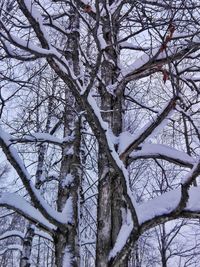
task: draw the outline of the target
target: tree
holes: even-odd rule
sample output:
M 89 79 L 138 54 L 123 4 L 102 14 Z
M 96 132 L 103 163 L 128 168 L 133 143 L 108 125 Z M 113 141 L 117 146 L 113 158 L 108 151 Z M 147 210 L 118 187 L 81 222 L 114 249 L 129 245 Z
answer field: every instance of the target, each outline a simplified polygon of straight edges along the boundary
M 195 0 L 165 1 L 156 1 L 103 0 L 87 2 L 79 0 L 64 1 L 9 0 L 1 2 L 1 18 L 0 22 L 1 38 L 1 119 L 0 144 L 3 152 L 19 177 L 26 193 L 25 197 L 16 193 L 1 193 L 0 206 L 15 210 L 43 231 L 47 232 L 55 250 L 55 264 L 59 267 L 83 265 L 81 258 L 82 233 L 89 237 L 97 235 L 89 244 L 96 244 L 95 266 L 100 267 L 113 266 L 118 267 L 127 266 L 130 253 L 140 236 L 146 231 L 162 223 L 179 218 L 199 218 L 199 190 L 197 178 L 200 172 L 199 145 L 199 79 L 197 74 L 199 70 L 199 25 L 198 14 L 200 7 Z M 53 183 L 53 194 L 47 194 L 43 190 Z M 153 169 L 156 164 L 161 169 L 155 174 Z M 90 188 L 94 190 L 92 195 L 86 197 Z M 14 104 L 17 114 L 10 113 Z M 91 207 L 97 202 L 96 212 Z M 94 233 L 87 234 L 88 229 L 93 229 Z M 92 177 L 89 182 L 88 175 Z

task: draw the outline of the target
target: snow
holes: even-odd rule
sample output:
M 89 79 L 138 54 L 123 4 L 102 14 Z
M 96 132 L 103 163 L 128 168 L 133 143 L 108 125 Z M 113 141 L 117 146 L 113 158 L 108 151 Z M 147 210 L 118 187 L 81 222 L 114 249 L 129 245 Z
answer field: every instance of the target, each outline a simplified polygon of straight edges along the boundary
M 126 244 L 127 240 L 130 235 L 131 232 L 133 228 L 133 223 L 131 219 L 131 215 L 129 211 L 125 220 L 125 222 L 123 222 L 123 224 L 121 228 L 116 241 L 114 246 L 109 255 L 109 259 L 114 258 L 117 254 L 117 253 L 121 251 L 121 250 L 124 246 Z
M 72 256 L 70 252 L 70 248 L 68 247 L 65 248 L 65 253 L 63 259 L 63 266 L 66 267 L 72 267 Z
M 32 188 L 35 195 L 36 195 L 37 199 L 39 199 L 40 203 L 47 213 L 55 220 L 60 223 L 66 224 L 70 222 L 71 220 L 71 215 L 70 216 L 69 220 L 68 217 L 65 215 L 69 215 L 68 214 L 66 211 L 66 209 L 64 213 L 63 212 L 59 212 L 51 208 L 52 207 L 48 205 L 42 197 L 39 190 L 38 190 L 34 187 L 32 183 L 30 184 L 32 184 Z M 72 214 L 71 213 L 71 210 L 69 210 L 69 214 Z
M 174 159 L 179 159 L 183 162 L 184 162 L 188 163 L 192 165 L 195 163 L 195 159 L 194 159 L 186 153 L 182 151 L 180 151 L 174 148 L 172 148 L 166 145 L 158 144 L 154 144 L 146 143 L 142 145 L 141 150 L 132 152 L 129 156 L 133 158 L 149 156 L 154 155 L 160 155 L 168 157 Z
M 54 57 L 54 59 L 57 65 L 59 65 L 60 69 L 62 70 L 69 75 L 72 79 L 76 80 L 76 83 L 80 89 L 82 87 L 75 74 L 74 73 L 73 69 L 71 69 L 68 63 L 68 62 L 62 54 L 58 52 L 58 50 L 51 45 L 50 38 L 43 24 L 43 20 L 41 15 L 34 4 L 29 1 L 25 0 L 24 2 L 27 9 L 30 13 L 33 19 L 36 20 L 39 25 L 39 28 L 43 35 L 47 47 L 40 47 L 34 44 L 28 40 L 29 41 L 26 41 L 14 35 L 11 35 L 11 40 L 12 38 L 15 43 L 15 45 L 22 48 L 22 49 L 29 50 L 34 53 L 37 54 L 46 55 Z M 4 36 L 5 40 L 10 38 L 8 36 Z
M 194 212 L 197 211 L 195 212 L 200 212 L 200 187 L 192 187 L 189 192 L 190 197 L 189 198 L 189 202 L 188 200 L 187 207 L 186 206 L 185 210 L 189 210 Z
M 105 136 L 106 138 L 107 144 L 110 150 L 110 152 L 116 164 L 122 172 L 125 180 L 127 191 L 127 195 L 130 199 L 133 205 L 132 208 L 135 209 L 136 209 L 137 205 L 135 198 L 132 191 L 131 190 L 129 184 L 129 179 L 128 172 L 124 165 L 124 164 L 120 159 L 118 154 L 115 150 L 114 144 L 113 141 L 113 135 L 111 135 L 111 131 L 109 130 L 108 123 L 103 120 L 101 115 L 100 110 L 93 96 L 89 92 L 88 98 L 88 102 L 89 104 L 93 110 L 93 111 L 97 117 L 102 128 L 105 132 Z
M 0 235 L 0 240 L 7 239 L 5 238 L 14 237 L 12 236 L 18 237 L 22 239 L 24 238 L 25 234 L 23 232 L 15 230 L 9 230 L 11 231 L 6 231 L 6 232 Z
M 6 248 L 2 250 L 0 250 L 0 255 L 2 255 L 9 250 L 17 250 L 22 251 L 23 249 L 24 248 L 20 245 L 16 244 L 10 244 L 12 245 L 7 245 L 7 248 Z
M 141 68 L 151 60 L 154 59 L 152 58 L 159 59 L 164 58 L 170 55 L 167 54 L 167 56 L 165 51 L 161 52 L 160 51 L 160 46 L 159 48 L 155 48 L 151 50 L 151 54 L 150 55 L 146 53 L 145 53 L 137 59 L 127 68 L 122 71 L 122 75 L 123 77 L 130 74 L 130 73 L 134 72 L 139 69 Z
M 48 205 L 41 195 L 39 190 L 36 189 L 31 180 L 31 177 L 26 168 L 22 160 L 19 156 L 17 151 L 9 140 L 10 138 L 11 140 L 11 136 L 8 134 L 0 127 L 0 142 L 5 149 L 8 150 L 17 165 L 19 166 L 20 170 L 20 175 L 24 184 L 29 192 L 33 202 L 34 202 L 34 199 L 38 204 L 38 208 L 45 211 L 49 216 L 55 220 L 60 223 L 67 224 L 68 222 L 67 218 L 60 212 L 58 212 Z M 7 151 L 6 154 L 8 153 Z M 66 211 L 65 214 L 66 216 Z
M 32 1 L 28 0 L 24 0 L 24 3 L 27 9 L 35 20 L 39 23 L 40 29 L 42 32 L 45 38 L 48 41 L 49 45 L 49 49 L 51 46 L 49 41 L 49 37 L 47 33 L 44 28 L 43 24 L 43 20 L 41 15 L 40 13 L 35 6 L 35 5 Z
M 122 71 L 121 76 L 122 80 L 125 76 L 133 75 L 131 74 L 136 73 L 143 68 L 146 64 L 155 62 L 153 61 L 156 60 L 160 60 L 165 59 L 172 56 L 173 55 L 179 50 L 180 53 L 181 51 L 182 50 L 188 48 L 188 49 L 194 47 L 195 38 L 191 43 L 189 43 L 188 40 L 182 40 L 181 45 L 177 46 L 176 45 L 172 45 L 169 47 L 168 47 L 167 51 L 161 51 L 161 45 L 152 49 L 147 53 L 142 54 L 139 58 L 134 61 L 131 65 Z M 196 37 L 197 41 L 196 44 L 199 43 L 199 38 L 198 36 Z
M 99 107 L 98 107 L 96 102 L 94 98 L 90 92 L 87 99 L 89 104 L 92 108 L 95 114 L 99 120 L 100 123 L 102 128 L 105 130 L 109 129 L 108 128 L 108 123 L 104 121 L 103 121 L 100 111 Z
M 181 188 L 179 188 L 172 191 L 166 193 L 151 200 L 146 201 L 146 202 L 139 205 L 137 210 L 138 212 L 138 219 L 140 224 L 141 224 L 150 220 L 157 216 L 166 215 L 173 211 L 178 205 L 181 197 Z M 193 187 L 189 189 L 189 199 L 185 208 L 184 211 L 200 212 L 200 187 Z
M 10 36 L 13 41 L 17 46 L 29 49 L 33 51 L 35 53 L 43 55 L 49 55 L 53 52 L 47 49 L 42 48 L 38 46 L 37 46 L 28 40 L 29 41 L 23 40 L 23 39 L 16 36 L 12 34 L 10 34 Z
M 200 163 L 200 159 L 199 157 L 199 161 L 196 162 L 190 172 L 184 177 L 183 177 L 181 182 L 183 183 L 181 184 L 189 183 L 193 173 Z
M 73 141 L 74 137 L 70 136 L 68 136 L 64 138 L 61 139 L 54 136 L 48 133 L 36 132 L 38 133 L 32 133 L 29 135 L 25 135 L 22 137 L 16 137 L 10 136 L 9 141 L 14 142 L 47 142 L 59 145 L 62 145 L 64 143 L 71 143 Z
M 62 182 L 62 186 L 65 187 L 70 186 L 68 185 L 72 185 L 71 184 L 74 180 L 74 178 L 70 172 L 69 174 L 67 174 L 65 178 Z
M 48 232 L 41 231 L 37 229 L 35 229 L 35 235 L 37 235 L 45 239 L 47 239 L 53 242 L 53 240 L 52 236 L 47 233 Z
M 73 201 L 72 197 L 69 197 L 66 202 L 62 212 L 62 215 L 65 220 L 67 220 L 67 222 L 72 224 L 73 222 Z
M 37 222 L 43 225 L 49 229 L 54 230 L 56 229 L 55 226 L 48 222 L 41 213 L 24 199 L 16 194 L 12 193 L 4 193 L 0 195 L 0 206 L 5 206 L 26 215 L 28 217 L 35 221 L 37 224 Z
M 115 1 L 110 5 L 108 5 L 107 9 L 109 10 L 109 14 L 111 15 L 114 14 L 114 13 L 120 5 L 121 3 L 121 1 L 117 1 L 119 0 Z
M 100 44 L 101 50 L 104 50 L 107 46 L 106 42 L 103 36 L 103 32 L 102 27 L 100 24 L 97 31 L 97 37 L 98 39 Z
M 32 133 L 30 137 L 32 136 L 36 139 L 38 140 L 36 141 L 49 141 L 53 143 L 55 143 L 62 144 L 63 142 L 63 140 L 56 137 L 50 134 L 46 133 L 41 133 L 37 132 L 39 133 Z M 27 137 L 29 137 L 28 135 Z
M 8 148 L 10 153 L 12 154 L 13 158 L 15 158 L 16 163 L 20 166 L 21 170 L 28 176 L 28 180 L 30 180 L 30 176 L 28 174 L 24 165 L 22 161 L 19 157 L 16 149 L 15 149 L 10 141 L 11 138 L 12 140 L 12 136 L 4 131 L 1 126 L 0 129 L 0 141 L 1 139 Z
M 166 108 L 168 106 L 169 102 L 168 102 L 158 114 L 150 120 L 140 129 L 135 132 L 132 136 L 127 132 L 121 133 L 119 140 L 119 152 L 120 154 L 124 153 L 129 146 L 142 136 L 157 119 L 158 118 L 159 118 Z M 173 115 L 175 111 L 173 110 L 171 111 L 170 111 L 168 115 L 164 118 L 163 119 L 161 123 L 153 129 L 153 131 L 148 135 L 150 136 L 145 137 L 145 140 L 147 140 L 154 137 L 154 135 L 155 135 L 163 129 L 168 121 L 169 118 Z
M 66 148 L 65 151 L 66 149 L 65 154 L 66 155 L 73 155 L 74 154 L 74 150 L 73 147 L 68 148 L 70 149 Z
M 123 151 L 127 150 L 126 149 L 133 141 L 134 140 L 136 139 L 136 135 L 134 135 L 127 131 L 123 132 L 119 135 L 119 142 L 118 151 L 120 155 Z
M 129 49 L 127 48 L 138 50 L 143 50 L 141 51 L 146 50 L 150 49 L 150 47 L 147 47 L 136 45 L 132 43 L 126 42 L 128 41 L 122 41 L 124 42 L 120 42 L 120 48 L 124 48 Z
M 153 198 L 155 199 L 149 200 L 147 201 L 142 204 L 138 205 L 138 210 L 137 208 L 138 214 L 138 220 L 140 224 L 141 224 L 157 216 L 158 216 L 170 213 L 170 212 L 176 208 L 179 203 L 181 195 L 181 191 L 180 189 L 176 189 L 176 190 L 171 191 L 164 194 L 160 196 Z

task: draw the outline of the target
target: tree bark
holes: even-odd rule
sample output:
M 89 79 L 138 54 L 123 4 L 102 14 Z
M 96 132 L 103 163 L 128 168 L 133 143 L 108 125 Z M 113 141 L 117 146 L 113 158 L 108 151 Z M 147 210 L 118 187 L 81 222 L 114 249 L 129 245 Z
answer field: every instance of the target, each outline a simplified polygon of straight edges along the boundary
M 73 219 L 70 231 L 64 232 L 60 229 L 57 230 L 55 238 L 55 249 L 56 267 L 66 267 L 64 266 L 70 263 L 72 267 L 78 267 L 80 264 L 79 230 L 78 218 L 79 208 L 79 195 L 81 175 L 80 149 L 81 143 L 81 121 L 72 109 L 73 106 L 77 113 L 80 108 L 74 103 L 74 99 L 69 92 L 69 88 L 66 87 L 65 92 L 65 100 L 66 104 L 64 112 L 64 137 L 69 137 L 73 138 L 71 145 L 67 144 L 62 147 L 62 159 L 60 172 L 57 205 L 58 211 L 62 211 L 67 201 L 71 198 L 72 208 L 72 215 Z M 75 75 L 79 75 L 80 70 L 79 61 L 79 18 L 77 10 L 71 7 L 69 12 L 71 13 L 68 28 L 70 33 L 66 41 L 66 45 L 65 56 L 70 65 L 73 69 Z
M 104 267 L 108 266 L 109 254 L 117 239 L 117 237 L 122 225 L 122 208 L 126 208 L 123 201 L 123 189 L 121 184 L 104 151 L 100 140 L 99 145 L 99 156 L 98 160 L 99 164 L 98 207 L 97 205 L 97 228 L 98 230 L 97 235 L 96 258 L 96 267 Z M 117 22 L 113 19 L 112 22 L 112 29 L 109 18 L 104 18 L 103 31 L 103 35 L 106 42 L 107 46 L 104 52 L 105 56 L 101 66 L 102 80 L 106 86 L 112 85 L 117 81 L 118 73 L 118 63 L 119 59 L 117 46 L 113 43 L 117 42 L 118 32 Z M 103 111 L 102 116 L 104 120 L 108 123 L 114 135 L 117 136 L 122 132 L 123 126 L 123 95 L 114 96 L 106 90 L 103 85 L 99 85 L 99 92 L 101 96 L 101 110 Z M 125 260 L 122 265 L 116 267 L 126 267 L 129 261 Z M 103 5 L 106 5 L 105 1 L 101 1 Z M 113 0 L 108 3 L 111 5 Z
M 27 231 L 24 239 L 23 245 L 23 249 L 22 254 L 20 261 L 20 267 L 30 267 L 31 265 L 31 260 L 30 262 L 32 247 L 32 243 L 34 235 L 34 229 L 32 225 L 29 225 L 28 229 L 27 227 Z

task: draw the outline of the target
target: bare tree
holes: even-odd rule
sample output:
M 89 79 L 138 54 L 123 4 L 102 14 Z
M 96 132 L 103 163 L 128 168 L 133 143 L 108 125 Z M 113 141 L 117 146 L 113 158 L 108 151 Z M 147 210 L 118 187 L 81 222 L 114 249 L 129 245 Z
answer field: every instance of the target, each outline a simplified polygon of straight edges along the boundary
M 119 0 L 80 1 L 76 0 L 64 1 L 60 0 L 48 1 L 24 0 L 10 1 L 1 1 L 0 40 L 1 57 L 2 65 L 0 69 L 1 87 L 0 99 L 2 103 L 1 116 L 0 145 L 5 155 L 17 173 L 27 195 L 6 192 L 1 194 L 0 206 L 15 210 L 43 231 L 47 232 L 55 250 L 55 263 L 57 267 L 78 266 L 83 265 L 81 247 L 96 249 L 96 254 L 91 256 L 96 267 L 122 267 L 128 266 L 129 255 L 142 234 L 153 227 L 178 218 L 200 218 L 198 177 L 200 169 L 199 148 L 199 63 L 199 15 L 200 7 L 195 0 L 165 1 L 140 1 Z M 51 185 L 51 176 L 54 181 L 54 192 L 49 196 L 40 190 L 38 184 L 45 183 Z M 49 81 L 41 86 L 43 92 L 36 89 L 35 76 Z M 12 114 L 13 107 L 18 113 L 20 109 L 17 99 L 24 106 L 23 114 Z M 90 241 L 82 242 L 82 235 L 94 238 Z M 55 167 L 57 175 L 47 175 Z M 152 169 L 156 166 L 160 170 L 155 173 Z M 25 102 L 29 98 L 29 105 Z M 95 207 L 92 211 L 92 202 Z M 45 174 L 44 167 L 48 170 Z M 53 88 L 49 94 L 49 88 Z M 90 181 L 88 175 L 92 176 Z

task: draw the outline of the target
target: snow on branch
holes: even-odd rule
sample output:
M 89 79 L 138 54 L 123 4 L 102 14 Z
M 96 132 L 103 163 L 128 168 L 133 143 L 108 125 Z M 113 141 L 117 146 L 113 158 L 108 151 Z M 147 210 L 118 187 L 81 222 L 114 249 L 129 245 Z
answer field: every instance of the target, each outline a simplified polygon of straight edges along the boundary
M 192 182 L 195 180 L 200 173 L 200 160 L 187 175 L 183 180 L 181 187 L 163 194 L 160 196 L 146 202 L 142 204 L 138 205 L 138 219 L 140 224 L 144 224 L 147 222 L 154 221 L 156 217 L 160 217 L 162 220 L 162 216 L 173 216 L 175 218 L 180 217 L 181 213 L 185 211 L 199 214 L 196 216 L 200 217 L 200 186 L 196 187 L 191 187 Z
M 34 234 L 40 237 L 48 240 L 52 242 L 53 242 L 53 239 L 51 235 L 46 232 L 38 230 L 39 229 L 35 229 L 35 230 Z
M 200 43 L 199 39 L 191 41 L 184 40 L 186 41 L 182 41 L 181 45 L 177 46 L 173 45 L 168 49 L 167 50 L 162 48 L 163 44 L 162 43 L 160 47 L 153 48 L 150 52 L 144 52 L 144 54 L 132 63 L 128 68 L 123 70 L 121 74 L 121 78 L 118 83 L 116 87 L 115 92 L 117 94 L 121 92 L 124 88 L 125 85 L 129 82 L 140 78 L 149 76 L 149 75 L 159 71 L 161 70 L 161 66 L 168 63 L 168 62 L 178 60 L 176 59 L 184 58 L 184 57 L 197 51 L 200 49 Z
M 35 207 L 41 212 L 43 216 L 53 224 L 57 226 L 65 227 L 68 225 L 67 224 L 71 223 L 71 209 L 69 212 L 70 222 L 69 222 L 67 217 L 66 216 L 66 210 L 64 213 L 58 212 L 51 207 L 47 203 L 43 198 L 40 193 L 39 190 L 36 189 L 31 180 L 31 177 L 26 168 L 16 149 L 14 147 L 12 143 L 10 142 L 11 136 L 8 134 L 0 127 L 0 145 L 7 158 L 18 174 L 21 179 L 23 183 L 23 184 L 28 192 L 32 202 Z
M 16 194 L 12 193 L 4 193 L 0 195 L 0 206 L 3 207 L 7 207 L 5 208 L 11 209 L 17 212 L 23 216 L 36 224 L 40 227 L 51 232 L 56 229 L 54 225 L 48 222 L 48 221 L 40 212 L 24 199 Z M 0 239 L 6 238 L 7 237 L 1 236 L 0 235 Z M 11 234 L 15 234 L 13 233 L 8 233 Z M 7 233 L 3 234 L 6 235 L 6 234 Z
M 46 57 L 44 56 L 49 56 L 53 55 L 53 51 L 46 49 L 40 47 L 36 45 L 29 40 L 27 40 L 27 41 L 12 34 L 8 31 L 6 35 L 2 33 L 1 34 L 2 37 L 10 42 L 14 45 L 19 48 L 35 54 L 39 56 L 41 56 Z M 7 42 L 4 42 L 5 47 L 6 46 L 8 53 L 9 51 L 12 56 L 17 55 L 16 52 L 16 50 L 11 50 L 11 48 L 9 47 Z M 1 21 L 0 23 L 1 27 L 3 24 Z M 4 26 L 4 30 L 7 31 L 5 27 Z
M 179 202 L 175 212 L 179 212 L 183 210 L 186 206 L 189 198 L 189 190 L 192 184 L 198 176 L 200 173 L 200 158 L 199 158 L 198 162 L 194 165 L 192 169 L 187 175 L 187 176 L 182 179 L 181 196 L 181 198 Z
M 18 238 L 23 239 L 25 235 L 24 234 L 23 232 L 15 230 L 9 230 L 11 231 L 6 231 L 6 232 L 0 235 L 0 240 L 2 240 L 6 239 L 10 237 L 20 237 Z
M 0 250 L 0 255 L 2 255 L 6 253 L 6 252 L 10 250 L 14 250 L 21 251 L 22 253 L 23 247 L 21 245 L 15 244 L 10 244 L 12 245 L 8 245 L 7 248 L 6 248 L 2 250 Z
M 122 249 L 125 245 L 130 234 L 133 229 L 133 221 L 132 223 L 130 213 L 128 213 L 125 220 L 124 221 L 119 232 L 117 239 L 113 248 L 110 253 L 109 258 L 110 259 L 115 257 L 119 251 L 123 250 Z
M 110 254 L 110 266 L 116 266 L 116 264 L 122 262 L 125 257 L 127 256 L 130 249 L 141 233 L 161 223 L 165 222 L 182 217 L 185 218 L 200 218 L 200 187 L 190 187 L 195 178 L 200 174 L 200 160 L 188 174 L 183 180 L 184 184 L 179 188 L 173 190 L 163 194 L 153 199 L 137 205 L 137 214 L 140 234 L 137 229 L 132 228 L 132 230 L 126 225 L 123 226 L 120 231 L 120 236 L 125 236 L 126 242 L 122 238 L 123 242 L 120 246 L 117 241 L 114 247 Z M 183 187 L 185 186 L 187 195 L 186 196 Z
M 140 224 L 144 224 L 154 219 L 159 216 L 160 217 L 169 215 L 170 213 L 174 211 L 180 200 L 181 196 L 181 190 L 180 188 L 166 193 L 160 196 L 146 202 L 142 204 L 138 205 L 138 216 Z M 183 215 L 185 211 L 186 212 L 191 212 L 191 217 L 193 217 L 192 214 L 193 213 L 199 214 L 196 217 L 200 218 L 200 187 L 192 187 L 189 191 L 189 198 L 186 206 L 183 211 Z
M 177 96 L 173 97 L 159 114 L 151 121 L 146 124 L 143 128 L 130 138 L 128 144 L 125 145 L 125 148 L 123 144 L 124 143 L 119 144 L 120 159 L 124 161 L 125 161 L 134 149 L 138 148 L 138 147 L 141 143 L 145 141 L 145 139 L 151 135 L 161 124 L 161 123 L 171 115 L 170 113 L 174 108 L 176 104 Z M 123 142 L 123 138 L 122 141 Z
M 139 151 L 135 151 L 130 154 L 130 162 L 133 160 L 141 159 L 154 158 L 159 159 L 163 159 L 178 165 L 186 167 L 192 168 L 196 161 L 196 160 L 186 153 L 162 144 L 150 144 L 146 143 L 139 147 Z
M 10 139 L 9 140 L 14 143 L 14 142 L 19 143 L 36 142 L 46 142 L 57 145 L 62 145 L 62 144 L 67 142 L 71 143 L 72 140 L 73 142 L 73 137 L 70 136 L 66 138 L 61 139 L 54 136 L 50 134 L 46 133 L 41 133 L 37 132 L 39 133 L 33 133 L 29 135 L 26 135 L 21 138 L 10 137 Z

